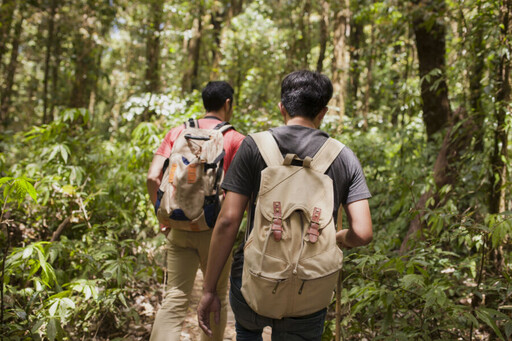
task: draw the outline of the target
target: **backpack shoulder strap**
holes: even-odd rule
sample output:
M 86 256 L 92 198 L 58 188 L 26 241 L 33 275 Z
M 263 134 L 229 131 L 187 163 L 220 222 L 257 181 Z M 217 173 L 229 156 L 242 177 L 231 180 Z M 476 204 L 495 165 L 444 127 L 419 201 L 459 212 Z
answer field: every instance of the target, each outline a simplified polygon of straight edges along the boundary
M 284 160 L 282 155 L 276 142 L 272 135 L 269 131 L 260 132 L 248 135 L 251 136 L 255 142 L 267 166 L 273 166 L 282 165 Z
M 199 123 L 197 119 L 189 118 L 185 123 L 185 129 L 190 128 L 199 128 Z
M 310 167 L 324 174 L 340 153 L 345 146 L 345 145 L 338 141 L 332 138 L 328 138 L 326 141 L 315 155 L 312 162 Z
M 214 130 L 218 130 L 223 134 L 227 131 L 235 128 L 228 122 L 224 121 L 218 124 L 214 127 Z

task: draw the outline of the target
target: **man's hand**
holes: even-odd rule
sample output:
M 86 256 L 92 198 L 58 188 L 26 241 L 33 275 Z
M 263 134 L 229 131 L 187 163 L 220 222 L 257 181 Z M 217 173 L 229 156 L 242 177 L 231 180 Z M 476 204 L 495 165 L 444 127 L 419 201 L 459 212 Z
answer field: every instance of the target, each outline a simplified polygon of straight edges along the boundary
M 162 224 L 160 224 L 160 231 L 167 237 L 171 229 L 171 228 L 166 226 Z
M 346 236 L 349 230 L 347 229 L 343 229 L 345 230 L 341 230 L 336 233 L 336 239 L 337 243 L 340 247 L 341 248 L 350 249 L 353 247 L 351 247 L 345 242 Z
M 214 320 L 216 324 L 220 324 L 220 301 L 217 293 L 205 292 L 202 297 L 198 305 L 197 312 L 198 321 L 199 325 L 204 332 L 206 334 L 210 337 L 212 337 L 212 331 L 210 325 L 210 313 L 213 312 L 214 314 Z
M 244 211 L 249 201 L 249 197 L 244 195 L 228 191 L 215 225 L 211 239 L 206 271 L 204 279 L 203 296 L 198 306 L 198 322 L 200 327 L 208 336 L 212 335 L 210 324 L 210 314 L 212 311 L 215 315 L 215 322 L 219 324 L 220 318 L 220 301 L 216 293 L 216 288 L 219 277 L 230 254 L 235 241 L 238 230 L 243 217 Z

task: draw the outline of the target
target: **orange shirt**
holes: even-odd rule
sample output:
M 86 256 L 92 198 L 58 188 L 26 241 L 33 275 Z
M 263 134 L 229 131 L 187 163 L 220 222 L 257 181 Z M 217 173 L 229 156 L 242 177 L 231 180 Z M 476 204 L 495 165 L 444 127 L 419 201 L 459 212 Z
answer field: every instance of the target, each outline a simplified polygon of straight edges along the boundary
M 233 129 L 230 129 L 224 133 L 224 149 L 226 153 L 223 166 L 225 172 L 226 172 L 235 154 L 242 142 L 245 136 Z M 183 123 L 182 125 L 172 128 L 166 135 L 160 146 L 155 153 L 155 155 L 160 155 L 166 158 L 170 156 L 174 143 L 185 127 Z M 203 118 L 198 120 L 199 124 L 199 128 L 212 129 L 221 122 L 219 119 L 213 118 Z

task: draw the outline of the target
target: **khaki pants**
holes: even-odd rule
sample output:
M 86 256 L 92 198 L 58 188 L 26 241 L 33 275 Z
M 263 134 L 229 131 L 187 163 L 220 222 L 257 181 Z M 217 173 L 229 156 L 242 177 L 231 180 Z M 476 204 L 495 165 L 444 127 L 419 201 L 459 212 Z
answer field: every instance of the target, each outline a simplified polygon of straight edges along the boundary
M 172 229 L 167 237 L 167 281 L 165 297 L 161 307 L 156 316 L 150 340 L 155 341 L 179 341 L 184 320 L 186 316 L 190 298 L 198 266 L 200 266 L 204 275 L 205 273 L 212 231 L 192 232 Z M 221 315 L 220 324 L 215 324 L 213 313 L 211 317 L 211 325 L 213 332 L 213 340 L 222 341 L 227 319 L 227 295 L 230 261 L 228 261 L 224 268 L 217 284 L 217 292 L 221 302 Z M 202 341 L 210 339 L 200 330 Z

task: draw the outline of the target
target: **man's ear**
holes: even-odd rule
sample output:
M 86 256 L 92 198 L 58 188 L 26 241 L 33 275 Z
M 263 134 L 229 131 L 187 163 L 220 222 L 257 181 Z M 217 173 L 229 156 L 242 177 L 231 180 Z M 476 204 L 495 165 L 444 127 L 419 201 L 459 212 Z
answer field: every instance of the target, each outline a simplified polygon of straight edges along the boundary
M 320 121 L 323 120 L 323 119 L 325 116 L 328 110 L 328 109 L 326 106 L 325 108 L 321 110 L 319 114 L 318 113 L 317 117 Z
M 315 118 L 314 121 L 315 126 L 318 128 L 320 127 L 322 121 L 326 114 L 328 110 L 328 108 L 326 107 L 322 109 Z
M 227 113 L 228 113 L 231 107 L 232 103 L 231 104 L 231 99 L 227 98 L 229 99 L 226 99 L 224 106 L 224 108 L 226 112 Z
M 228 98 L 225 102 L 223 107 L 224 115 L 224 120 L 226 121 L 230 121 L 232 117 L 233 112 L 232 111 L 232 100 Z
M 282 103 L 283 102 L 279 102 L 278 105 L 279 108 L 283 118 L 284 122 L 286 123 L 288 119 L 288 115 L 289 116 L 286 109 Z

